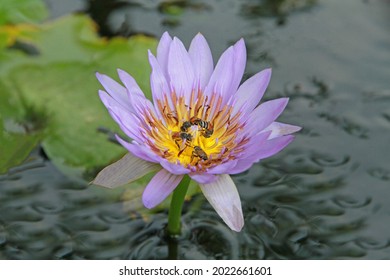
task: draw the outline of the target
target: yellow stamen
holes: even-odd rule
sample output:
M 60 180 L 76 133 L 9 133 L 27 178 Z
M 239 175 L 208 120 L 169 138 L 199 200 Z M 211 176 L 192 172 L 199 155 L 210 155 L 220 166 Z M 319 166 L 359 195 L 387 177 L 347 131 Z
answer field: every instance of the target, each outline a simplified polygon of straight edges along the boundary
M 232 117 L 232 107 L 227 105 L 222 106 L 222 97 L 215 94 L 209 99 L 200 92 L 193 91 L 189 99 L 189 104 L 185 104 L 185 100 L 184 96 L 177 97 L 175 93 L 171 93 L 169 101 L 167 96 L 164 96 L 164 100 L 158 100 L 156 106 L 161 113 L 163 120 L 149 112 L 145 112 L 144 117 L 146 126 L 145 130 L 151 140 L 147 143 L 153 151 L 173 163 L 179 162 L 182 165 L 197 170 L 203 170 L 231 159 L 235 159 L 233 151 L 242 147 L 243 141 L 236 142 L 237 131 L 243 127 L 239 122 L 239 112 Z

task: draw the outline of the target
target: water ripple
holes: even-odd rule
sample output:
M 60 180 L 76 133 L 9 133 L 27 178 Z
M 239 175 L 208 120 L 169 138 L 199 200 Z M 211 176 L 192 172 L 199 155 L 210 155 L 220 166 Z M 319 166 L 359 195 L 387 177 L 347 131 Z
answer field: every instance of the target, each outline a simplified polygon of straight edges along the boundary
M 355 197 L 351 196 L 337 196 L 332 199 L 334 203 L 338 205 L 343 208 L 361 208 L 366 206 L 370 204 L 372 200 L 372 199 L 368 197 L 359 199 Z
M 341 166 L 346 164 L 350 161 L 350 157 L 346 155 L 338 155 L 338 157 L 334 157 L 333 155 L 329 154 L 325 154 L 313 153 L 310 158 L 312 161 L 322 167 L 336 167 Z
M 377 179 L 379 179 L 385 181 L 389 181 L 390 179 L 390 171 L 386 169 L 382 168 L 378 167 L 380 168 L 372 168 L 368 170 L 368 174 L 369 174 L 373 177 Z
M 390 242 L 389 239 L 379 240 L 378 240 L 368 237 L 364 238 L 363 237 L 359 238 L 355 241 L 358 246 L 364 249 L 371 250 L 378 250 L 382 249 L 387 248 L 390 246 Z
M 38 213 L 43 214 L 57 214 L 63 211 L 63 205 L 61 204 L 56 203 L 55 205 L 54 203 L 47 201 L 40 201 L 38 202 L 33 202 L 32 205 L 32 209 L 36 210 Z

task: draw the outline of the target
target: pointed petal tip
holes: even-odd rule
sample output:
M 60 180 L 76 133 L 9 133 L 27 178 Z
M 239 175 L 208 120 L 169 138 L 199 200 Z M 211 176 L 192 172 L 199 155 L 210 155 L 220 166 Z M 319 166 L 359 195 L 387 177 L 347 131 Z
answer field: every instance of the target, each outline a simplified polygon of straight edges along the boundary
M 110 104 L 107 101 L 108 96 L 107 92 L 106 92 L 102 90 L 98 90 L 98 93 L 99 97 L 103 103 L 106 107 Z
M 118 68 L 117 67 L 117 72 L 119 76 L 123 74 L 128 74 L 125 70 Z
M 262 71 L 260 72 L 262 72 L 268 76 L 271 76 L 272 74 L 272 68 L 267 68 Z
M 275 102 L 275 106 L 276 105 L 280 108 L 281 112 L 280 113 L 284 111 L 289 101 L 289 97 L 280 97 L 282 98 L 274 99 L 266 102 L 271 102 L 271 101 Z
M 205 38 L 201 32 L 199 32 L 194 36 L 194 40 L 195 39 L 207 40 Z
M 166 31 L 161 35 L 164 36 L 169 36 L 169 32 L 167 31 Z
M 240 45 L 244 44 L 245 46 L 245 41 L 243 37 L 242 37 L 234 44 L 236 45 Z
M 100 81 L 102 78 L 103 76 L 104 75 L 98 72 L 95 72 L 95 74 L 96 78 Z
M 242 38 L 236 42 L 233 46 L 234 49 L 236 53 L 240 53 L 240 51 L 243 55 L 242 59 L 246 59 L 246 47 L 245 42 L 243 38 Z
M 238 207 L 234 205 L 233 207 L 233 211 L 236 218 L 235 220 L 231 221 L 232 223 L 227 225 L 234 231 L 239 232 L 242 230 L 242 229 L 244 225 L 244 220 L 243 215 L 241 210 L 237 208 Z
M 174 36 L 172 40 L 172 43 L 173 45 L 178 44 L 184 44 L 182 42 L 178 37 Z
M 171 37 L 168 31 L 165 31 L 162 35 L 160 40 L 168 38 L 171 39 Z
M 149 49 L 148 52 L 148 57 L 149 63 L 152 68 L 152 72 L 154 68 L 158 63 L 157 59 L 154 55 Z

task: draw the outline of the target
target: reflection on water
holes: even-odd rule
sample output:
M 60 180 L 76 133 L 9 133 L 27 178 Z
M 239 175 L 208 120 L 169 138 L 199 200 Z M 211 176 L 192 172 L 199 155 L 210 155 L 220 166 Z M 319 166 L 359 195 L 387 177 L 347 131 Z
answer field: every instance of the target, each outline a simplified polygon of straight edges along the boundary
M 277 25 L 282 25 L 286 24 L 287 17 L 292 13 L 298 11 L 306 11 L 316 5 L 318 1 L 316 0 L 263 0 L 259 1 L 244 1 L 242 8 L 242 12 L 245 17 L 251 17 L 255 18 L 262 17 L 268 17 L 277 18 Z
M 389 196 L 390 170 L 388 166 L 390 135 L 390 100 L 387 68 L 390 64 L 388 30 L 389 18 L 383 18 L 383 10 L 390 9 L 387 1 L 249 1 L 216 1 L 203 1 L 178 1 L 177 7 L 166 6 L 165 2 L 121 1 L 120 9 L 113 4 L 105 9 L 97 7 L 104 1 L 85 1 L 88 11 L 106 30 L 101 33 L 128 35 L 135 31 L 159 36 L 167 27 L 172 34 L 188 40 L 198 31 L 204 33 L 217 56 L 230 43 L 243 36 L 247 42 L 249 59 L 246 77 L 266 67 L 273 67 L 273 76 L 267 98 L 289 96 L 290 102 L 280 121 L 298 124 L 304 127 L 293 144 L 278 155 L 255 166 L 245 173 L 232 177 L 239 187 L 245 218 L 245 227 L 241 233 L 231 232 L 224 224 L 203 196 L 195 196 L 184 205 L 183 235 L 176 240 L 167 239 L 164 231 L 167 215 L 166 211 L 158 211 L 155 215 L 146 216 L 122 201 L 127 197 L 120 191 L 104 190 L 64 176 L 36 151 L 25 163 L 0 176 L 0 259 L 164 259 L 168 258 L 191 259 L 390 259 Z M 178 19 L 178 25 L 169 27 L 162 25 L 168 18 Z M 274 24 L 282 17 L 284 25 Z

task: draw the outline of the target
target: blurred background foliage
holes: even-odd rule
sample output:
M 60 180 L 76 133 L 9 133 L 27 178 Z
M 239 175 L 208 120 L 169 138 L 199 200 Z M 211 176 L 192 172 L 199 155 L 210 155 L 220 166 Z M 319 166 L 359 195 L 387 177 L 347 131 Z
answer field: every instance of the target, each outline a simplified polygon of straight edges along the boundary
M 145 93 L 149 96 L 149 66 L 147 60 L 147 49 L 155 50 L 157 40 L 144 36 L 134 36 L 129 39 L 118 37 L 108 40 L 97 35 L 97 28 L 89 16 L 72 14 L 52 21 L 44 21 L 48 13 L 43 2 L 39 0 L 4 0 L 0 5 L 0 166 L 0 173 L 4 173 L 10 168 L 22 162 L 40 141 L 46 155 L 63 171 L 79 174 L 90 173 L 108 164 L 123 155 L 124 149 L 107 140 L 107 134 L 101 132 L 114 132 L 117 128 L 97 96 L 97 92 L 100 86 L 93 74 L 98 71 L 116 78 L 115 68 L 122 68 L 134 76 Z

